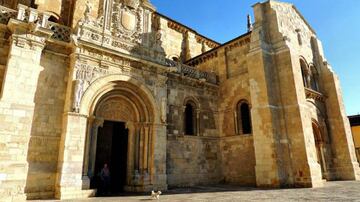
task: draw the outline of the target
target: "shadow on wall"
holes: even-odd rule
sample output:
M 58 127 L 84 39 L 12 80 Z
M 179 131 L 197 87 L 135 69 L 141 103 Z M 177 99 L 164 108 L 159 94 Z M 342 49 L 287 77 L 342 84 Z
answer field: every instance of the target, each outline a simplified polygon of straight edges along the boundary
M 43 52 L 40 65 L 44 68 L 40 73 L 37 84 L 37 89 L 35 93 L 34 104 L 35 102 L 33 121 L 27 155 L 27 160 L 29 164 L 29 168 L 28 173 L 25 190 L 27 194 L 28 199 L 45 198 L 54 198 L 55 182 L 56 177 L 59 146 L 62 128 L 62 118 L 64 109 L 66 85 L 65 78 L 68 74 L 67 69 L 68 63 L 67 58 L 44 52 Z

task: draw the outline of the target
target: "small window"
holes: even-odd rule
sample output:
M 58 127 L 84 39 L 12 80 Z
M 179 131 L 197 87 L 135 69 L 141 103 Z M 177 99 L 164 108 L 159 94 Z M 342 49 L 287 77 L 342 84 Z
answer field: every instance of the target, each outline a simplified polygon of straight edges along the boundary
M 313 66 L 310 67 L 311 71 L 311 80 L 310 78 L 311 89 L 315 91 L 319 91 L 319 85 L 318 81 L 319 75 L 317 69 Z
M 185 127 L 185 135 L 196 135 L 196 118 L 195 109 L 196 111 L 195 105 L 194 103 L 188 102 L 185 107 L 184 117 Z
M 240 101 L 237 105 L 237 129 L 238 129 L 237 133 L 240 134 L 252 134 L 252 133 L 251 114 L 249 104 L 245 101 Z
M 300 61 L 301 69 L 302 76 L 303 82 L 304 87 L 309 87 L 309 81 L 310 83 L 309 79 L 310 77 L 309 75 L 308 66 L 305 61 L 301 59 Z

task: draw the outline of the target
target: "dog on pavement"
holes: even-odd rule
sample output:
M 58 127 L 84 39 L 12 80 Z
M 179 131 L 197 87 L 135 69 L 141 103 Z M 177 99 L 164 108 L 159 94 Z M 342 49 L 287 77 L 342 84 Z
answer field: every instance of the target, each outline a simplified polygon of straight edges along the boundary
M 156 191 L 152 190 L 151 195 L 151 199 L 155 200 L 156 198 L 158 200 L 160 196 L 162 193 L 161 191 L 154 192 Z

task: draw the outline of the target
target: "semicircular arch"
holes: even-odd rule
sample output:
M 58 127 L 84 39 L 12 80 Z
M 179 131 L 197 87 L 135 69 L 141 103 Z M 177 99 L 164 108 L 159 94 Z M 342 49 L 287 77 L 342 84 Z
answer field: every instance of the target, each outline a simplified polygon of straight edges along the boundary
M 158 121 L 157 118 L 156 101 L 153 96 L 150 90 L 140 81 L 133 78 L 129 76 L 117 74 L 113 74 L 98 79 L 93 83 L 89 87 L 85 92 L 81 100 L 80 107 L 80 113 L 84 115 L 95 115 L 97 109 L 103 101 L 111 98 L 118 97 L 126 98 L 131 104 L 133 108 L 137 110 L 138 115 L 137 116 L 140 121 L 150 122 L 154 122 Z M 145 117 L 139 118 L 139 117 L 141 113 Z

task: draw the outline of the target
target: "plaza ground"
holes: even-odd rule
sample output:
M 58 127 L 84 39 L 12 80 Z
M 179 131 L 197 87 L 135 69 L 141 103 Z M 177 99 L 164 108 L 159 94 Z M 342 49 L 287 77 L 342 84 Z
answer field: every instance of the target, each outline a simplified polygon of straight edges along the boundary
M 307 189 L 303 188 L 299 189 L 268 189 L 246 188 L 226 185 L 210 186 L 200 186 L 189 188 L 174 189 L 162 194 L 159 201 L 183 202 L 188 201 L 242 201 L 240 202 L 249 201 L 325 201 L 360 201 L 360 182 L 352 181 L 339 181 L 337 182 L 326 182 L 324 187 L 320 188 Z M 133 196 L 106 197 L 102 197 L 79 200 L 64 200 L 67 202 L 96 202 L 139 201 L 151 201 L 149 195 L 141 195 Z

